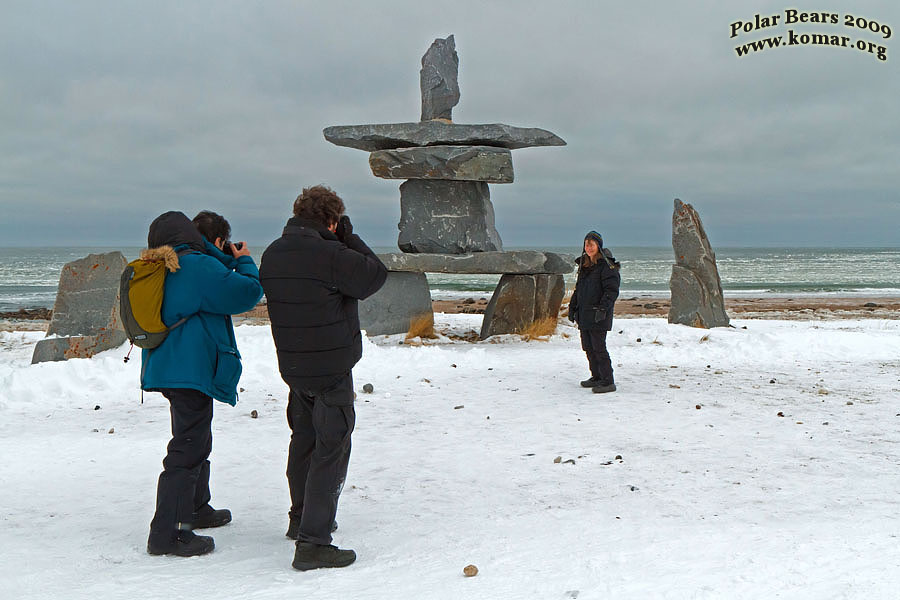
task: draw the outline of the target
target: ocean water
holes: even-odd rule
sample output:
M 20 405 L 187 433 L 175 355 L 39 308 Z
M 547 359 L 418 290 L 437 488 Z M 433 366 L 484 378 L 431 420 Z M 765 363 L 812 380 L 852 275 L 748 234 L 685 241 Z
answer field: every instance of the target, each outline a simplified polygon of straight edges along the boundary
M 725 295 L 757 297 L 823 295 L 846 296 L 900 296 L 900 248 L 718 248 L 715 253 Z M 0 248 L 0 312 L 37 307 L 53 308 L 61 268 L 66 263 L 90 254 L 119 250 L 130 260 L 138 257 L 141 248 L 42 247 L 38 248 Z M 674 258 L 671 247 L 618 247 L 611 250 L 622 263 L 622 294 L 627 296 L 646 295 L 654 297 L 668 296 L 668 282 Z M 490 297 L 500 275 L 459 275 L 427 274 L 434 298 Z M 510 250 L 530 249 L 550 251 L 575 255 L 580 251 L 578 247 L 536 247 L 532 248 L 506 248 Z M 250 247 L 258 263 L 263 247 Z M 397 252 L 396 248 L 376 247 L 375 252 Z M 574 273 L 565 277 L 570 288 L 574 283 Z

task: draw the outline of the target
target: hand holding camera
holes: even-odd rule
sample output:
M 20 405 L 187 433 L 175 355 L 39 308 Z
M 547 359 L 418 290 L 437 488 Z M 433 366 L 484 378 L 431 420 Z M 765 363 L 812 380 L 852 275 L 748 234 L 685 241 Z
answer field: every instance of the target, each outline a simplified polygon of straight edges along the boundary
M 339 220 L 336 227 L 335 232 L 336 237 L 342 242 L 346 243 L 346 237 L 353 233 L 352 223 L 347 215 L 342 215 Z
M 223 250 L 225 254 L 232 256 L 236 258 L 243 256 L 250 256 L 250 252 L 245 242 L 239 242 L 233 243 L 229 241 L 225 245 Z

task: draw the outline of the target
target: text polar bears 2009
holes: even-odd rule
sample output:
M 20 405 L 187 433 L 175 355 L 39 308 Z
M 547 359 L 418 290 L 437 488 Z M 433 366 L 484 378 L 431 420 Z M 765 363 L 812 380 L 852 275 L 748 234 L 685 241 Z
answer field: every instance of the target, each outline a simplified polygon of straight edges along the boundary
M 730 24 L 730 37 L 734 38 L 742 34 L 746 34 L 782 25 L 811 24 L 846 27 L 867 35 L 876 34 L 883 40 L 889 39 L 893 33 L 890 26 L 877 20 L 847 13 L 843 14 L 831 12 L 809 12 L 792 9 L 786 9 L 783 14 L 774 14 L 766 16 L 755 14 L 752 19 L 735 21 Z M 789 29 L 785 35 L 774 36 L 736 46 L 735 51 L 739 57 L 755 52 L 773 48 L 810 45 L 848 48 L 873 54 L 881 61 L 887 61 L 887 47 L 873 41 L 860 38 L 855 40 L 850 35 L 839 35 L 835 32 L 815 32 L 811 33 L 799 32 Z

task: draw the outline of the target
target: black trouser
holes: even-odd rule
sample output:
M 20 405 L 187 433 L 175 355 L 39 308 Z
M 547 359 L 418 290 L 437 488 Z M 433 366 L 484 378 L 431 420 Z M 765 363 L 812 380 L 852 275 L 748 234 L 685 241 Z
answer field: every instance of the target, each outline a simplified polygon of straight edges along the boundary
M 211 424 L 213 413 L 213 401 L 211 397 L 192 389 L 173 388 L 160 390 L 170 403 L 172 437 L 167 448 L 167 455 L 163 461 L 163 470 L 158 481 L 156 512 L 151 524 L 151 532 L 160 535 L 174 534 L 175 530 L 189 528 L 197 509 L 207 504 L 210 499 L 209 483 L 210 469 L 209 456 L 212 444 Z
M 332 540 L 331 532 L 337 509 L 338 500 L 346 477 L 351 449 L 351 436 L 355 423 L 354 397 L 352 376 L 350 371 L 335 384 L 320 390 L 303 389 L 295 385 L 291 386 L 287 412 L 288 423 L 292 431 L 287 467 L 287 474 L 292 504 L 289 517 L 300 520 L 299 540 L 324 545 L 330 544 Z
M 581 336 L 582 348 L 586 353 L 592 378 L 599 380 L 604 384 L 609 384 L 614 383 L 613 371 L 609 354 L 606 347 L 606 338 L 608 333 L 606 330 L 594 329 L 581 329 Z

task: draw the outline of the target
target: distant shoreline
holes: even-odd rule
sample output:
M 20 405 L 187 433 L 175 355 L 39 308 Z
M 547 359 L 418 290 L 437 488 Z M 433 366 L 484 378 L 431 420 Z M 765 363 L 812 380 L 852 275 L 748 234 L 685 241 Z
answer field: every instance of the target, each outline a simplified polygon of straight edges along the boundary
M 881 319 L 900 320 L 900 297 L 848 297 L 826 296 L 766 297 L 725 297 L 726 311 L 732 319 L 825 320 L 852 319 Z M 629 295 L 625 293 L 616 301 L 615 314 L 616 318 L 657 317 L 667 317 L 670 304 L 668 295 L 655 297 Z M 0 331 L 31 330 L 45 330 L 53 312 L 47 309 L 22 310 L 0 313 Z M 441 299 L 431 301 L 434 313 L 459 314 L 483 314 L 488 304 L 489 294 L 474 293 L 469 297 L 449 300 Z M 260 304 L 255 309 L 234 317 L 235 324 L 268 324 L 268 316 L 265 304 Z M 565 302 L 560 313 L 565 315 L 566 307 Z
M 881 319 L 900 320 L 900 297 L 865 297 L 800 296 L 796 297 L 774 298 L 767 297 L 725 298 L 726 311 L 731 319 L 825 320 L 852 319 Z M 616 318 L 667 317 L 670 303 L 668 295 L 655 298 L 633 296 L 625 293 L 616 301 L 615 314 Z M 448 300 L 432 300 L 432 308 L 435 313 L 456 314 L 484 314 L 490 294 L 473 293 L 470 297 Z M 235 317 L 235 323 L 268 324 L 266 305 L 259 305 L 254 310 Z M 562 315 L 567 314 L 565 302 L 561 310 Z
M 843 319 L 900 319 L 900 297 L 861 297 L 803 296 L 778 298 L 766 297 L 729 298 L 725 296 L 726 311 L 731 318 L 746 319 L 756 318 L 802 320 Z M 621 318 L 649 316 L 667 317 L 670 304 L 669 296 L 650 297 L 622 294 L 615 304 L 615 316 Z M 435 312 L 450 313 L 482 312 L 488 303 L 480 299 L 473 303 L 456 300 L 435 300 L 432 304 Z M 567 311 L 564 303 L 562 312 Z

